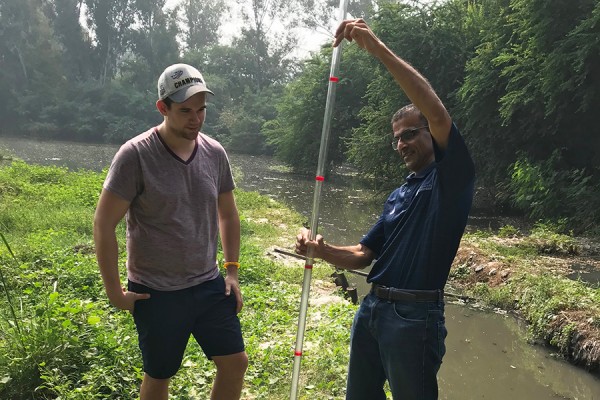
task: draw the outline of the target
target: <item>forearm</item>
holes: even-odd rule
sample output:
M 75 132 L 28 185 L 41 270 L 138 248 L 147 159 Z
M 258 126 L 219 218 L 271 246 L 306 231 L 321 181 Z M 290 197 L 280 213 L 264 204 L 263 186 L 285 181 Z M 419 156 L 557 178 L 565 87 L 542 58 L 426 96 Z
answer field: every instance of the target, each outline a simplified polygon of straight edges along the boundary
M 221 220 L 220 223 L 220 233 L 224 259 L 226 261 L 239 262 L 240 240 L 240 236 L 241 232 L 239 216 L 236 212 L 235 215 L 230 216 Z M 234 273 L 237 275 L 237 266 L 231 266 L 227 268 L 228 273 Z
M 120 294 L 122 291 L 118 266 L 118 245 L 115 231 L 109 229 L 96 226 L 94 229 L 94 236 L 96 251 L 96 256 L 106 293 L 109 299 L 113 299 L 116 294 Z
M 383 63 L 410 100 L 423 114 L 431 124 L 439 124 L 446 123 L 449 125 L 450 118 L 445 107 L 426 78 L 408 63 L 395 54 L 383 43 L 379 41 L 379 45 L 373 51 L 373 55 Z
M 129 302 L 125 297 L 121 284 L 118 266 L 118 259 L 119 255 L 118 246 L 116 235 L 116 227 L 128 210 L 130 204 L 131 203 L 105 189 L 102 190 L 96 210 L 94 218 L 94 227 L 93 231 L 97 260 L 107 296 L 112 304 L 119 308 L 124 309 L 132 310 L 133 304 L 131 296 Z
M 362 269 L 369 265 L 373 259 L 370 251 L 360 244 L 353 246 L 335 246 L 324 243 L 315 250 L 315 256 L 334 265 L 339 268 L 346 269 Z

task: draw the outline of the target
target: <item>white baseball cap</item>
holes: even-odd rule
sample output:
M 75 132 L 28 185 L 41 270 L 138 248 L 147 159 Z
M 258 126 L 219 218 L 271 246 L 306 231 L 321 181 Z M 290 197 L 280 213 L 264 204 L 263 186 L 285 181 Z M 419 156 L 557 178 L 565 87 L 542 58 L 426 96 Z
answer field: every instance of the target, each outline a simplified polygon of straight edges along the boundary
M 179 63 L 167 67 L 160 76 L 158 80 L 158 96 L 159 100 L 163 100 L 168 97 L 176 103 L 181 103 L 185 101 L 194 94 L 202 92 L 206 92 L 215 95 L 212 91 L 208 89 L 201 73 L 195 68 L 186 64 Z

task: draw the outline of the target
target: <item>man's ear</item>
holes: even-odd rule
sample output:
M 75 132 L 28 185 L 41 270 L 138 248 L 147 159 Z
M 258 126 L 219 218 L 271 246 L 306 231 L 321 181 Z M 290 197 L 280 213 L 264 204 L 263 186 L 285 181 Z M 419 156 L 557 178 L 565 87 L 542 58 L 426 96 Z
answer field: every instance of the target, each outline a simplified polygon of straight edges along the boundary
M 167 111 L 167 106 L 163 100 L 158 100 L 156 103 L 156 107 L 159 112 L 164 116 L 166 115 Z

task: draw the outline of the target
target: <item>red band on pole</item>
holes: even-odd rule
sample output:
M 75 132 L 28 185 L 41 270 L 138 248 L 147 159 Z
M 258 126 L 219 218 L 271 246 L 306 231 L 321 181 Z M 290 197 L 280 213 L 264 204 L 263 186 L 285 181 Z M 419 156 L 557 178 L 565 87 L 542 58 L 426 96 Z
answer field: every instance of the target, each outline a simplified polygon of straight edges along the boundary
M 300 351 L 295 351 L 294 355 L 297 356 L 302 356 L 302 352 Z
M 307 265 L 309 264 L 305 265 L 305 269 L 311 269 L 314 267 L 311 265 Z
M 339 78 L 334 76 L 332 76 L 328 79 L 332 82 L 338 82 L 339 80 Z
M 316 179 L 318 181 L 323 181 L 325 180 L 324 176 L 316 176 L 315 180 Z

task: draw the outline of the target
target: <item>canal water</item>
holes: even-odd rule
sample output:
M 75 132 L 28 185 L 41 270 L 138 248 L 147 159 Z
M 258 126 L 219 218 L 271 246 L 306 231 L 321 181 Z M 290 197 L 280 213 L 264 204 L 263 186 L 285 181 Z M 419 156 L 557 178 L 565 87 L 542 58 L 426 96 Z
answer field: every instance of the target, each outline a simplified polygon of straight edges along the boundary
M 439 376 L 441 400 L 468 400 L 475 399 L 498 400 L 545 400 L 549 399 L 600 400 L 600 378 L 562 360 L 548 348 L 528 343 L 525 338 L 525 327 L 516 319 L 503 313 L 487 311 L 449 302 L 446 309 L 448 336 L 446 342 L 447 351 Z M 319 231 L 330 243 L 355 244 L 378 218 L 385 194 L 362 188 L 352 178 L 350 171 L 323 185 Z M 238 186 L 242 189 L 256 191 L 286 204 L 310 219 L 314 187 L 314 176 L 293 175 L 271 158 L 230 154 L 231 163 L 236 173 Z M 7 152 L 30 163 L 65 166 L 71 169 L 85 168 L 99 171 L 108 166 L 118 146 L 32 140 L 0 137 L 0 153 Z M 496 219 L 476 215 L 469 220 L 469 229 L 503 224 Z M 360 289 L 364 278 L 352 277 L 353 281 Z

